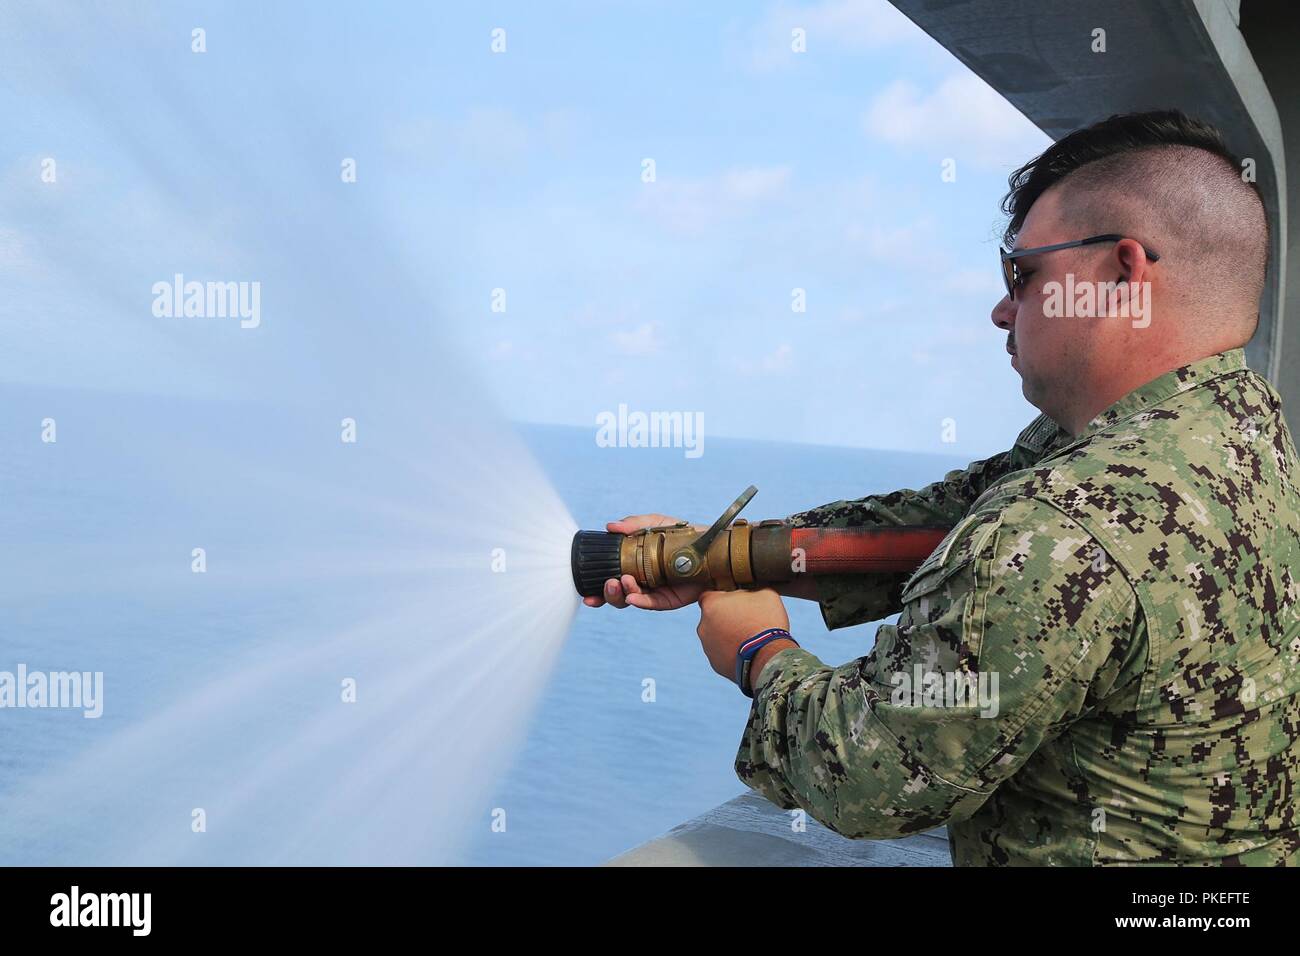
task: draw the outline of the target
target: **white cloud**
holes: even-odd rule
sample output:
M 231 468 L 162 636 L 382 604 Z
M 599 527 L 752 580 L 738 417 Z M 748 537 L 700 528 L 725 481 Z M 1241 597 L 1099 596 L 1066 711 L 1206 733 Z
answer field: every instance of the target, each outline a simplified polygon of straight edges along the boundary
M 529 147 L 530 135 L 528 127 L 510 110 L 492 108 L 471 110 L 468 115 L 459 125 L 456 132 L 459 145 L 473 158 L 496 162 L 510 162 L 522 157 Z
M 865 225 L 858 221 L 852 221 L 844 229 L 844 240 L 848 246 L 860 249 L 873 260 L 892 265 L 915 267 L 919 262 L 917 250 L 934 246 L 936 242 L 936 231 L 934 221 L 927 216 L 914 222 L 891 228 L 883 228 L 877 224 Z
M 740 374 L 751 375 L 765 373 L 778 373 L 786 371 L 792 367 L 793 361 L 793 349 L 789 343 L 781 343 L 770 353 L 756 357 L 732 356 L 731 363 L 734 370 Z
M 790 174 L 790 167 L 755 167 L 728 170 L 722 177 L 722 188 L 725 196 L 729 199 L 741 202 L 759 202 L 782 193 L 789 182 Z
M 801 56 L 812 56 L 825 49 L 860 51 L 876 50 L 908 43 L 920 43 L 937 46 L 924 32 L 886 0 L 825 0 L 806 6 L 780 1 L 770 7 L 751 31 L 749 37 L 749 58 L 751 67 L 761 72 L 789 67 Z M 795 54 L 792 50 L 792 30 L 802 28 L 806 34 L 807 54 Z
M 762 371 L 772 372 L 785 370 L 791 366 L 792 348 L 788 343 L 782 343 L 771 353 L 763 358 L 761 362 Z
M 961 161 L 967 160 L 984 167 L 1015 166 L 1052 141 L 1000 95 L 973 73 L 960 73 L 949 77 L 928 93 L 924 93 L 905 80 L 896 81 L 875 97 L 863 117 L 864 128 L 869 135 L 896 146 L 932 150 L 957 160 L 959 177 Z
M 0 272 L 16 274 L 33 274 L 37 272 L 37 262 L 30 239 L 14 229 L 0 227 Z
M 573 110 L 565 109 L 545 111 L 539 118 L 539 137 L 549 149 L 560 155 L 566 156 L 572 154 L 576 149 L 581 137 L 587 134 L 587 125 L 583 116 Z
M 715 177 L 690 179 L 661 178 L 653 183 L 642 184 L 637 208 L 671 230 L 687 233 L 700 233 L 722 222 L 747 214 L 758 207 L 781 197 L 786 193 L 791 173 L 789 166 L 732 168 Z
M 616 349 L 625 355 L 640 356 L 653 354 L 659 351 L 661 346 L 658 323 L 652 322 L 647 322 L 629 330 L 619 330 L 612 333 L 611 338 Z

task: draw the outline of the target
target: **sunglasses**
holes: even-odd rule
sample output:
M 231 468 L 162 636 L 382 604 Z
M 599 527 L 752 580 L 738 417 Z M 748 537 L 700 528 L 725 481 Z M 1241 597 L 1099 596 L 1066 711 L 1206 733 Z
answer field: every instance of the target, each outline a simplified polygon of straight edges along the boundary
M 1074 241 L 1011 251 L 1000 249 L 1002 272 L 1009 299 L 1014 302 L 1016 289 L 1023 285 L 1024 277 L 1020 270 L 1017 260 L 1021 257 L 1106 242 L 1116 242 L 1128 237 L 1118 234 L 1105 234 Z M 1160 260 L 1160 256 L 1143 245 L 1142 247 L 1148 260 L 1154 263 Z

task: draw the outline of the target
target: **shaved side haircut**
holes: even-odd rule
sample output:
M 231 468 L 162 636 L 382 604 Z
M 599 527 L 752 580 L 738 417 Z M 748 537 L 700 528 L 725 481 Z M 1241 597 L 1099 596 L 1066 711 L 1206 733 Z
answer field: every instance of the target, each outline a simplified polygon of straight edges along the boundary
M 1011 175 L 1002 210 L 1010 217 L 1004 236 L 1010 248 L 1035 201 L 1049 189 L 1057 189 L 1065 215 L 1080 228 L 1078 237 L 1113 232 L 1136 238 L 1161 255 L 1160 268 L 1168 270 L 1169 286 L 1185 304 L 1219 325 L 1215 331 L 1228 331 L 1244 344 L 1255 333 L 1268 260 L 1268 221 L 1257 185 L 1243 176 L 1245 167 L 1216 128 L 1173 110 L 1118 115 L 1067 135 Z

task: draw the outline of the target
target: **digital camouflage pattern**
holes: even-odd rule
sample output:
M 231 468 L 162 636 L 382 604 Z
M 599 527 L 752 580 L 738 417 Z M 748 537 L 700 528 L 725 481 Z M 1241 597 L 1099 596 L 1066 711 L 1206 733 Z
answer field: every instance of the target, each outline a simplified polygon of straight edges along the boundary
M 801 648 L 779 652 L 762 673 L 735 765 L 742 780 L 784 808 L 799 807 L 845 836 L 889 839 L 947 824 L 957 865 L 1287 864 L 1300 862 L 1294 797 L 1300 757 L 1300 506 L 1296 452 L 1275 391 L 1233 350 L 1167 373 L 1119 400 L 1073 439 L 1040 416 L 1011 449 L 925 488 L 830 504 L 793 517 L 803 526 L 954 524 L 946 539 L 913 575 L 819 579 L 823 615 L 832 629 L 901 612 L 897 625 L 882 625 L 870 655 L 832 669 Z M 997 677 L 996 707 L 900 694 L 901 674 L 971 679 Z
M 948 473 L 942 480 L 917 491 L 908 489 L 849 501 L 834 502 L 790 517 L 791 522 L 800 527 L 953 526 L 966 516 L 973 503 L 989 486 L 1009 473 L 1034 465 L 1048 452 L 1064 446 L 1069 436 L 1047 416 L 1041 414 L 1020 434 L 1011 450 Z M 874 575 L 826 575 L 815 578 L 820 606 L 827 628 L 834 629 L 881 619 L 900 610 L 902 588 L 911 575 L 887 573 Z

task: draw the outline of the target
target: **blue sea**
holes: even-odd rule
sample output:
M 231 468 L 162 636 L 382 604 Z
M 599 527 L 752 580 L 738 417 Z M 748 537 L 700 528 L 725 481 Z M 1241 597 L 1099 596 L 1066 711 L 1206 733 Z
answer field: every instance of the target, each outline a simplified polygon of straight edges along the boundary
M 461 578 L 472 583 L 495 530 L 470 524 L 526 525 L 548 481 L 582 529 L 644 511 L 709 522 L 751 483 L 760 489 L 745 517 L 780 517 L 828 501 L 928 483 L 965 462 L 958 458 L 707 437 L 699 458 L 679 448 L 604 448 L 589 428 L 513 425 L 524 446 L 510 467 L 481 468 L 489 442 L 451 447 L 442 426 L 414 433 L 432 418 L 415 406 L 405 418 L 361 415 L 365 445 L 341 445 L 332 409 L 285 412 L 252 404 L 33 389 L 0 389 L 0 667 L 104 672 L 106 689 L 102 719 L 66 710 L 0 709 L 0 863 L 115 863 L 132 854 L 197 863 L 313 858 L 314 847 L 339 846 L 339 859 L 378 862 L 410 859 L 400 835 L 471 791 L 496 787 L 460 839 L 459 861 L 473 865 L 583 865 L 603 862 L 742 792 L 732 766 L 749 701 L 711 671 L 697 642 L 695 609 L 661 613 L 580 607 L 549 672 L 529 658 L 497 660 L 496 647 L 475 646 L 474 685 L 448 664 L 434 688 L 350 738 L 337 710 L 337 674 L 362 670 L 361 687 L 376 688 L 392 668 L 385 647 L 433 664 L 455 621 L 510 613 L 508 587 L 479 609 L 440 605 Z M 384 763 L 389 746 L 421 747 L 440 732 L 428 696 L 462 691 L 476 708 L 506 687 L 521 698 L 541 691 L 516 738 L 456 741 L 484 753 L 449 770 Z M 814 603 L 790 601 L 792 627 L 800 643 L 832 664 L 870 651 L 873 624 L 828 633 Z M 257 800 L 215 817 L 203 843 L 188 840 L 190 807 L 231 801 L 256 784 Z M 374 801 L 353 800 L 312 828 L 313 813 L 360 783 L 374 786 Z M 474 481 L 488 484 L 472 516 L 438 495 Z M 353 627 L 377 627 L 375 636 L 333 661 L 329 643 Z M 469 542 L 438 565 L 409 561 L 432 541 Z M 243 675 L 237 693 L 213 696 L 214 681 L 229 671 Z M 58 810 L 27 786 L 54 775 Z M 207 548 L 208 571 L 192 574 L 191 547 Z M 42 443 L 41 422 L 58 421 L 57 443 Z M 578 603 L 562 577 L 554 607 Z M 306 826 L 306 843 L 294 843 L 279 826 Z M 404 606 L 418 611 L 392 626 L 384 616 Z M 297 649 L 308 656 L 287 670 L 283 654 Z M 507 811 L 504 832 L 491 827 L 496 808 Z M 555 540 L 556 561 L 567 562 L 568 541 Z M 654 680 L 654 702 L 642 700 L 645 679 Z M 142 725 L 152 737 L 123 746 Z M 499 423 L 473 434 L 508 436 Z M 335 725 L 304 726 L 318 712 Z M 524 475 L 530 452 L 542 475 Z M 538 667 L 536 676 L 512 673 L 511 667 Z M 371 691 L 368 707 L 388 705 Z
M 745 790 L 732 767 L 749 704 L 733 685 L 712 672 L 694 634 L 699 615 L 692 607 L 673 612 L 581 608 L 521 752 L 493 800 L 509 812 L 506 832 L 492 832 L 486 818 L 466 862 L 484 865 L 597 864 L 645 841 Z M 597 448 L 590 429 L 528 425 L 519 430 L 582 528 L 603 529 L 605 522 L 630 514 L 659 512 L 700 522 L 710 521 L 751 483 L 760 490 L 743 515 L 751 520 L 783 516 L 826 502 L 928 483 L 967 461 L 955 457 L 709 437 L 699 458 L 689 460 L 680 448 Z M 876 624 L 828 632 L 813 602 L 790 600 L 791 629 L 801 644 L 829 663 L 841 663 L 871 651 Z M 654 679 L 655 701 L 642 702 L 644 679 Z

